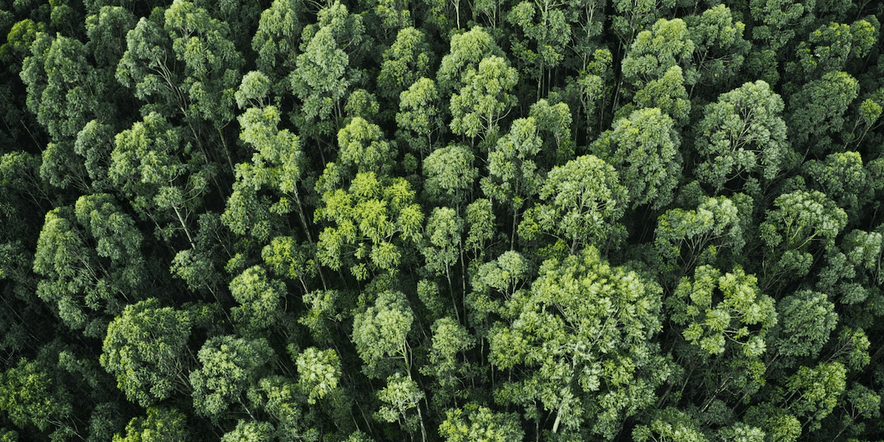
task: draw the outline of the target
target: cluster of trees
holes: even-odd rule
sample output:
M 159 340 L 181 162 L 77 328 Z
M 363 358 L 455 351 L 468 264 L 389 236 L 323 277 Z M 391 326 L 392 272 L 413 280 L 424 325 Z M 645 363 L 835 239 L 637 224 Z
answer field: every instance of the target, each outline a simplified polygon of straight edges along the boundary
M 0 0 L 0 66 L 0 303 L 0 441 L 381 441 L 859 441 L 884 434 L 880 400 L 884 391 L 884 58 L 880 36 L 883 3 L 865 0 L 50 0 Z

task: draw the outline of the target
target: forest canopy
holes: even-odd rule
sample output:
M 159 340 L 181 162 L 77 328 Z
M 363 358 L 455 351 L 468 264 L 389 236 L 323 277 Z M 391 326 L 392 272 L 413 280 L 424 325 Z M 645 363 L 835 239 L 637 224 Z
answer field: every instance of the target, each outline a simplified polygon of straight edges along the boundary
M 0 0 L 0 121 L 0 441 L 478 441 L 873 442 L 884 435 L 884 118 L 883 4 L 866 0 Z

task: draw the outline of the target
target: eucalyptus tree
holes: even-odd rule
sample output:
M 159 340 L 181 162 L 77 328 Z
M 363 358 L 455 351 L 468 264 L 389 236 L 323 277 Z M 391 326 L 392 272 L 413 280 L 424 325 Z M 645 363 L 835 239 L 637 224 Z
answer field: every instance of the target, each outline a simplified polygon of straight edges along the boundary
M 496 400 L 520 407 L 545 430 L 573 437 L 597 437 L 611 441 L 623 427 L 625 419 L 654 404 L 656 400 L 655 388 L 668 378 L 670 369 L 657 346 L 651 339 L 661 328 L 662 291 L 660 286 L 623 267 L 614 267 L 602 259 L 596 249 L 591 246 L 562 260 L 552 259 L 545 261 L 530 289 L 517 291 L 504 301 L 500 312 L 501 320 L 496 321 L 488 333 L 490 363 L 505 374 L 495 388 Z
M 674 127 L 675 121 L 656 107 L 633 111 L 628 118 L 622 118 L 616 121 L 612 129 L 606 132 L 590 146 L 590 150 L 596 155 L 612 165 L 620 174 L 623 183 L 627 188 L 632 208 L 646 204 L 655 210 L 664 207 L 670 203 L 682 173 L 682 156 L 680 151 L 681 139 Z
M 700 182 L 707 184 L 717 193 L 725 189 L 737 191 L 743 190 L 757 197 L 769 183 L 783 173 L 796 165 L 797 156 L 791 148 L 786 125 L 781 115 L 784 109 L 783 101 L 766 82 L 760 80 L 753 83 L 746 83 L 740 87 L 719 96 L 717 101 L 706 106 L 699 126 L 697 138 L 694 145 L 700 156 L 701 161 L 695 173 Z
M 539 196 L 543 203 L 537 203 L 526 211 L 524 218 L 518 228 L 520 239 L 530 240 L 542 233 L 549 235 L 567 246 L 571 254 L 576 254 L 581 247 L 592 245 L 603 250 L 617 241 L 622 234 L 623 227 L 617 223 L 626 211 L 629 199 L 627 188 L 620 183 L 619 175 L 613 167 L 593 155 L 584 155 L 551 170 L 539 191 Z
M 107 193 L 81 196 L 73 208 L 65 206 L 54 209 L 47 213 L 37 244 L 33 266 L 34 271 L 43 277 L 37 285 L 37 295 L 52 306 L 65 325 L 76 330 L 84 330 L 85 335 L 99 338 L 104 336 L 109 319 L 121 313 L 126 305 L 141 299 L 145 273 L 145 262 L 141 249 L 142 236 L 131 217 L 122 210 L 112 196 Z
M 301 135 L 307 137 L 328 142 L 327 138 L 335 135 L 342 125 L 345 117 L 344 104 L 348 91 L 360 81 L 360 73 L 351 63 L 351 57 L 356 55 L 366 37 L 361 15 L 350 13 L 346 6 L 337 1 L 319 11 L 317 23 L 305 26 L 301 36 L 300 53 L 295 60 L 295 68 L 289 75 L 291 90 L 300 101 L 299 111 L 292 115 Z
M 146 102 L 144 112 L 156 111 L 167 117 L 177 116 L 183 119 L 190 133 L 189 139 L 205 157 L 207 162 L 226 164 L 232 174 L 233 159 L 223 131 L 234 118 L 234 94 L 240 81 L 244 59 L 231 40 L 229 25 L 211 16 L 206 9 L 185 0 L 176 0 L 166 9 L 155 9 L 148 18 L 142 17 L 127 35 L 127 49 L 117 67 L 116 78 L 125 86 L 131 88 L 138 99 Z

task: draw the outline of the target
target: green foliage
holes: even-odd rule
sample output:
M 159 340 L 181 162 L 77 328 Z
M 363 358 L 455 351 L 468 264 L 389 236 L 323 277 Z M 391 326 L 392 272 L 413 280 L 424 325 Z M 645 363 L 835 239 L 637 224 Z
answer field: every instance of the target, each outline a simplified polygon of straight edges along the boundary
M 465 78 L 468 72 L 475 72 L 480 62 L 487 57 L 499 57 L 503 53 L 490 34 L 478 25 L 466 32 L 452 35 L 450 42 L 450 52 L 443 57 L 437 72 L 437 82 L 440 88 L 440 94 L 444 97 L 466 83 Z
M 471 363 L 463 361 L 466 359 L 464 353 L 474 347 L 476 342 L 465 327 L 450 317 L 443 317 L 434 322 L 432 327 L 433 333 L 433 340 L 432 347 L 429 352 L 429 364 L 421 368 L 421 373 L 430 376 L 435 376 L 436 380 L 443 389 L 453 389 L 452 395 L 459 397 L 467 396 L 461 389 L 466 386 L 462 378 L 470 373 Z
M 175 390 L 186 386 L 185 379 L 188 361 L 186 354 L 188 350 L 187 346 L 192 326 L 192 317 L 187 312 L 168 307 L 161 307 L 154 297 L 126 307 L 121 315 L 112 321 L 108 327 L 100 360 L 101 366 L 116 378 L 118 387 L 130 401 L 136 402 L 143 407 L 147 407 L 172 396 Z
M 419 239 L 423 216 L 419 206 L 413 202 L 415 194 L 404 179 L 399 178 L 383 185 L 377 178 L 374 172 L 357 173 L 348 190 L 340 189 L 326 192 L 323 196 L 323 206 L 316 210 L 316 219 L 330 221 L 335 226 L 325 228 L 319 236 L 318 257 L 322 264 L 336 270 L 342 267 L 345 262 L 352 262 L 350 272 L 359 280 L 367 279 L 370 272 L 379 271 L 394 272 L 402 258 L 401 246 Z
M 683 278 L 676 289 L 674 295 L 667 300 L 667 305 L 672 311 L 672 320 L 678 324 L 685 325 L 682 335 L 687 341 L 712 355 L 720 355 L 729 347 L 736 347 L 748 358 L 759 358 L 766 350 L 766 336 L 777 322 L 777 313 L 774 306 L 774 300 L 768 296 L 759 293 L 756 277 L 746 274 L 741 267 L 734 268 L 733 273 L 725 273 L 706 265 L 697 268 L 692 278 Z M 716 298 L 723 299 L 716 303 Z
M 797 145 L 805 145 L 813 153 L 819 155 L 827 151 L 835 141 L 831 139 L 831 135 L 841 130 L 845 123 L 844 114 L 851 103 L 858 96 L 859 86 L 858 81 L 845 72 L 839 71 L 832 71 L 825 74 L 821 79 L 812 81 L 806 84 L 792 96 L 789 105 L 791 111 L 790 128 L 790 137 Z
M 424 190 L 430 200 L 457 205 L 463 204 L 469 197 L 478 177 L 478 170 L 474 165 L 475 157 L 469 148 L 459 144 L 455 144 L 433 151 L 423 162 L 423 171 L 426 178 L 424 185 Z
M 848 60 L 852 58 L 864 58 L 877 39 L 878 28 L 866 20 L 859 20 L 850 25 L 832 22 L 821 26 L 810 34 L 808 40 L 800 43 L 796 51 L 797 61 L 786 66 L 786 70 L 798 78 L 809 79 L 814 79 L 831 72 L 845 70 Z
M 42 431 L 48 428 L 58 426 L 73 413 L 72 406 L 64 391 L 54 391 L 59 388 L 44 368 L 37 362 L 22 357 L 16 365 L 12 366 L 0 375 L 0 410 L 3 410 L 13 424 L 22 427 L 33 425 Z M 3 437 L 13 437 L 8 432 Z
M 541 183 L 541 177 L 534 157 L 541 151 L 542 141 L 539 137 L 536 118 L 530 117 L 514 121 L 508 133 L 497 141 L 488 154 L 488 168 L 489 176 L 481 180 L 481 186 L 484 193 L 489 199 L 511 206 L 516 213 L 525 205 L 528 200 L 536 194 Z
M 466 440 L 799 442 L 878 440 L 882 431 L 884 280 L 884 120 L 884 59 L 880 50 L 881 4 L 865 0 L 360 0 L 351 2 L 303 0 L 0 0 L 0 59 L 5 76 L 0 90 L 0 440 L 252 440 L 307 441 Z
M 744 39 L 745 24 L 740 21 L 735 21 L 733 11 L 725 5 L 721 4 L 704 11 L 700 16 L 690 16 L 685 18 L 688 28 L 688 36 L 695 46 L 693 58 L 697 77 L 696 84 L 705 85 L 716 89 L 722 86 L 729 86 L 737 79 L 737 75 L 751 47 L 751 43 Z
M 246 330 L 259 331 L 276 323 L 280 315 L 279 306 L 281 299 L 286 297 L 286 288 L 282 282 L 268 278 L 264 269 L 258 265 L 247 269 L 231 281 L 230 290 L 233 297 L 240 305 L 231 309 L 232 318 L 243 325 Z
M 649 440 L 660 441 L 701 442 L 707 441 L 703 433 L 696 428 L 696 424 L 692 421 L 691 416 L 676 409 L 672 408 L 668 408 L 659 412 L 652 422 L 650 426 L 641 425 L 636 427 L 633 431 L 633 439 L 638 442 L 644 442 Z
M 662 208 L 670 203 L 681 174 L 682 156 L 679 150 L 680 139 L 674 127 L 674 120 L 657 108 L 635 110 L 628 118 L 622 118 L 615 122 L 612 130 L 607 131 L 590 147 L 593 153 L 612 165 L 620 172 L 621 180 L 627 188 L 631 207 L 648 204 L 655 209 Z
M 780 115 L 784 107 L 782 99 L 763 81 L 756 81 L 719 96 L 716 102 L 706 106 L 703 119 L 700 124 L 698 141 L 695 145 L 703 160 L 696 173 L 700 180 L 718 190 L 722 189 L 733 179 L 747 173 L 750 180 L 772 180 L 789 167 L 791 150 L 787 140 L 786 125 Z
M 392 149 L 389 143 L 383 140 L 383 134 L 379 126 L 370 123 L 361 117 L 356 116 L 338 132 L 338 140 L 339 150 L 338 159 L 342 165 L 353 168 L 360 173 L 372 172 L 380 176 L 385 175 L 390 166 L 391 153 Z
M 829 301 L 825 294 L 806 290 L 802 290 L 779 301 L 778 306 L 781 325 L 780 336 L 775 345 L 779 354 L 786 356 L 816 356 L 828 339 L 830 334 L 836 327 L 838 316 L 834 311 L 834 304 Z
M 498 121 L 504 116 L 515 101 L 511 93 L 518 81 L 518 73 L 516 69 L 509 66 L 505 59 L 494 55 L 483 58 L 479 63 L 477 69 L 469 68 L 462 75 L 463 86 L 451 96 L 450 109 L 452 116 L 450 127 L 454 134 L 473 138 L 480 136 L 482 140 L 493 141 Z
M 321 351 L 312 346 L 299 354 L 296 360 L 299 376 L 299 386 L 307 395 L 307 404 L 315 404 L 318 399 L 322 399 L 337 388 L 341 374 L 340 360 L 334 350 L 329 349 Z
M 269 423 L 265 422 L 259 422 L 240 420 L 234 430 L 225 434 L 221 437 L 221 442 L 268 442 L 273 440 L 274 427 Z
M 407 90 L 402 91 L 399 96 L 399 110 L 396 114 L 396 122 L 401 129 L 396 133 L 404 138 L 408 146 L 413 150 L 420 152 L 422 156 L 426 156 L 434 148 L 434 134 L 438 137 L 439 133 L 444 127 L 439 109 L 439 96 L 434 81 L 428 78 L 422 77 L 410 85 Z
M 649 339 L 660 330 L 659 313 L 662 304 L 660 287 L 621 267 L 612 267 L 601 258 L 596 248 L 588 247 L 581 254 L 570 256 L 561 263 L 554 259 L 544 262 L 530 291 L 518 291 L 504 303 L 503 321 L 495 323 L 488 336 L 491 349 L 491 363 L 500 370 L 512 370 L 514 376 L 495 390 L 497 400 L 522 406 L 527 410 L 538 407 L 555 415 L 551 430 L 573 432 L 586 425 L 596 434 L 608 440 L 613 439 L 625 418 L 650 405 L 655 400 L 654 387 L 668 377 L 666 365 Z
M 685 22 L 680 19 L 669 20 L 661 19 L 655 23 L 651 29 L 639 32 L 623 61 L 623 71 L 624 79 L 636 85 L 662 78 L 671 67 L 678 66 L 686 71 L 685 76 L 690 80 L 694 76 L 693 69 L 688 69 L 689 62 L 695 49 L 694 43 L 690 40 Z
M 457 216 L 456 212 L 450 208 L 440 208 L 436 207 L 427 221 L 427 239 L 429 243 L 421 252 L 425 255 L 428 270 L 441 274 L 449 274 L 451 268 L 457 261 L 460 256 L 462 232 L 464 225 L 463 219 Z
M 695 210 L 671 209 L 659 217 L 655 240 L 658 256 L 662 258 L 666 269 L 681 268 L 683 272 L 693 268 L 699 264 L 714 264 L 728 252 L 731 258 L 738 256 L 746 242 L 743 236 L 743 218 L 747 216 L 752 204 L 751 198 L 738 193 L 731 199 L 726 197 L 706 198 Z
M 264 367 L 275 357 L 265 338 L 247 339 L 227 335 L 211 338 L 202 346 L 197 355 L 201 366 L 190 373 L 189 380 L 193 390 L 193 405 L 198 414 L 216 419 L 228 410 L 231 405 L 245 402 L 245 393 L 249 386 L 255 383 L 264 373 Z
M 298 15 L 303 12 L 304 7 L 302 2 L 297 0 L 274 0 L 269 8 L 262 11 L 256 32 L 252 38 L 251 47 L 259 55 L 256 61 L 259 69 L 275 83 L 285 76 L 288 70 L 295 67 L 295 51 L 299 46 L 301 33 L 304 24 Z M 274 86 L 275 91 L 280 91 Z
M 785 408 L 792 412 L 799 419 L 803 419 L 810 432 L 820 427 L 820 421 L 832 412 L 838 402 L 838 398 L 844 393 L 845 387 L 846 370 L 842 364 L 838 362 L 822 363 L 813 368 L 802 366 L 797 373 L 787 378 L 783 401 Z
M 791 272 L 792 278 L 807 275 L 814 260 L 812 252 L 816 250 L 815 243 L 821 243 L 824 248 L 833 247 L 832 242 L 845 226 L 847 221 L 846 213 L 822 193 L 815 191 L 797 191 L 777 197 L 773 204 L 778 209 L 768 211 L 766 219 L 760 226 L 760 234 L 769 251 L 765 258 L 765 277 L 768 285 L 775 283 L 777 278 L 784 277 L 786 272 Z
M 383 403 L 376 415 L 377 419 L 387 422 L 397 422 L 405 429 L 410 432 L 415 431 L 420 419 L 419 415 L 412 414 L 409 410 L 416 409 L 425 395 L 418 387 L 417 383 L 409 377 L 404 377 L 398 372 L 387 378 L 387 386 L 378 392 L 378 399 Z
M 177 409 L 172 408 L 148 407 L 146 417 L 135 417 L 126 425 L 126 436 L 114 435 L 113 442 L 177 442 L 187 440 L 188 436 L 186 416 Z
M 446 418 L 439 427 L 439 433 L 448 442 L 464 442 L 468 441 L 483 442 L 502 442 L 514 440 L 523 440 L 524 432 L 518 423 L 518 416 L 513 413 L 499 413 L 475 403 L 468 403 L 462 408 L 451 409 L 446 411 Z
M 116 203 L 113 197 L 107 194 L 84 195 L 77 200 L 73 211 L 69 206 L 56 208 L 47 213 L 37 244 L 37 250 L 34 256 L 34 271 L 44 277 L 37 285 L 37 295 L 46 302 L 56 307 L 59 315 L 67 326 L 76 329 L 84 329 L 93 337 L 103 337 L 106 317 L 116 315 L 123 311 L 124 303 L 139 299 L 145 265 L 140 248 L 143 237 L 135 226 L 133 221 Z M 103 312 L 104 317 L 96 317 L 88 312 Z
M 349 14 L 347 7 L 338 2 L 320 10 L 318 23 L 306 26 L 301 37 L 301 52 L 296 59 L 296 68 L 289 76 L 292 91 L 302 102 L 300 112 L 295 116 L 303 135 L 307 135 L 312 137 L 333 135 L 339 127 L 340 120 L 344 117 L 342 102 L 355 79 L 354 74 L 349 71 L 350 55 L 343 49 L 360 44 L 363 38 L 364 28 L 361 15 Z
M 628 202 L 627 190 L 620 182 L 617 171 L 610 165 L 592 155 L 579 157 L 551 170 L 539 192 L 539 196 L 546 204 L 538 204 L 526 211 L 525 218 L 519 226 L 520 238 L 531 239 L 540 231 L 546 232 L 571 243 L 571 253 L 575 253 L 579 245 L 605 245 L 609 239 L 618 235 L 618 227 L 616 223 L 625 212 Z
M 377 78 L 379 89 L 383 96 L 393 99 L 420 79 L 429 76 L 430 72 L 431 53 L 424 33 L 412 27 L 408 27 L 398 31 L 396 39 L 392 46 L 383 53 L 384 60 Z
M 368 306 L 365 310 L 356 314 L 353 321 L 353 340 L 357 351 L 364 363 L 363 370 L 368 376 L 376 378 L 382 377 L 389 359 L 401 359 L 405 367 L 411 369 L 411 354 L 408 342 L 408 335 L 414 321 L 414 315 L 405 296 L 401 292 L 391 291 L 386 291 L 379 294 L 373 305 Z

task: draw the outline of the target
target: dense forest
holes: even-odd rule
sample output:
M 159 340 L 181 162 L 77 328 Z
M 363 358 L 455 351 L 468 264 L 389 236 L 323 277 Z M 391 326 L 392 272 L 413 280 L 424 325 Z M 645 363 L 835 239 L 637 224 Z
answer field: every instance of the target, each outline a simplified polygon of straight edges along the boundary
M 880 35 L 884 3 L 864 0 L 0 0 L 0 96 L 0 441 L 633 441 L 726 442 L 873 441 L 884 435 L 881 401 L 884 390 L 884 48 Z

